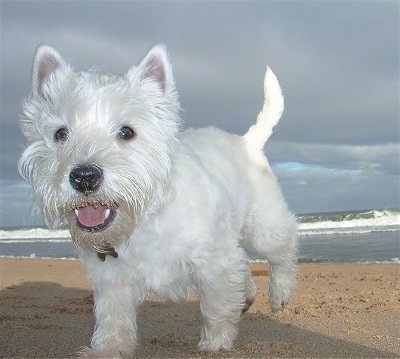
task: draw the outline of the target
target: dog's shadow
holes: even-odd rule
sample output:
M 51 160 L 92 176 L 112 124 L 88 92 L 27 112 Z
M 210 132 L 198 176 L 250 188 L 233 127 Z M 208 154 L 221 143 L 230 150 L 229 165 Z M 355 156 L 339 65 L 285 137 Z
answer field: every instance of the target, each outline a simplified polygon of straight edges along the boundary
M 198 302 L 171 302 L 149 301 L 141 307 L 138 318 L 139 342 L 135 358 L 197 358 L 206 357 L 225 358 L 303 357 L 359 357 L 397 357 L 394 353 L 386 352 L 301 329 L 278 321 L 260 313 L 247 313 L 243 315 L 239 327 L 239 335 L 233 350 L 214 354 L 201 353 L 196 350 L 199 335 L 200 315 Z M 90 291 L 74 288 L 67 288 L 51 282 L 28 282 L 20 285 L 7 287 L 0 292 L 0 357 L 9 358 L 15 357 L 36 358 L 50 357 L 55 358 L 74 357 L 80 348 L 89 344 L 94 322 L 92 309 L 93 301 Z

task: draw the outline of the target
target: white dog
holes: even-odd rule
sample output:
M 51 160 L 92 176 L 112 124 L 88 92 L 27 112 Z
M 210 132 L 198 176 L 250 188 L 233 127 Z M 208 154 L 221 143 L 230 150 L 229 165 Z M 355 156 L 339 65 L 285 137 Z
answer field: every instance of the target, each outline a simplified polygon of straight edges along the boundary
M 33 67 L 32 93 L 25 103 L 21 129 L 29 142 L 19 162 L 20 173 L 33 185 L 36 201 L 42 210 L 46 223 L 51 227 L 68 224 L 74 243 L 94 289 L 96 324 L 90 347 L 83 350 L 80 355 L 94 357 L 124 357 L 133 355 L 137 340 L 136 311 L 150 291 L 177 301 L 191 292 L 198 292 L 203 323 L 198 348 L 204 352 L 231 348 L 237 333 L 237 324 L 241 315 L 254 301 L 256 292 L 244 247 L 250 247 L 268 260 L 272 274 L 269 281 L 270 303 L 275 310 L 281 309 L 288 301 L 296 284 L 296 220 L 289 210 L 277 182 L 263 153 L 263 147 L 281 116 L 284 102 L 279 83 L 271 70 L 267 69 L 265 77 L 265 104 L 255 123 L 242 137 L 213 128 L 180 131 L 179 105 L 170 63 L 164 46 L 158 45 L 151 49 L 138 66 L 133 66 L 124 76 L 106 75 L 90 72 L 74 72 L 55 50 L 47 46 L 38 48 Z

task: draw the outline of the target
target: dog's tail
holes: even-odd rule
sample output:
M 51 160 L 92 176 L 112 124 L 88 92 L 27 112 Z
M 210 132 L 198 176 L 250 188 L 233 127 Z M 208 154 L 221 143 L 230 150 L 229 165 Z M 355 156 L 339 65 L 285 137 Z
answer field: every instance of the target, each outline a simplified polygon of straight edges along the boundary
M 264 96 L 265 98 L 263 107 L 257 118 L 256 123 L 250 127 L 248 131 L 245 133 L 244 138 L 256 148 L 262 149 L 272 133 L 273 128 L 278 122 L 282 115 L 284 108 L 284 99 L 280 85 L 275 75 L 269 67 L 267 67 L 264 80 Z

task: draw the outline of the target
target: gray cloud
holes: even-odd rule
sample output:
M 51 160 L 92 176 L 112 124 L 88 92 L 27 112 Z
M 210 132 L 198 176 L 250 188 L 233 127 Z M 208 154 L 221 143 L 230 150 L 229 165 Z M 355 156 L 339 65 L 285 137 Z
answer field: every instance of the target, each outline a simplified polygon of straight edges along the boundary
M 280 142 L 272 141 L 267 146 L 266 152 L 273 159 L 274 163 L 282 163 L 292 167 L 287 162 L 287 158 L 296 158 L 296 162 L 305 166 L 315 168 L 325 168 L 331 170 L 342 170 L 373 172 L 378 172 L 384 175 L 400 175 L 399 170 L 400 156 L 399 145 L 396 143 L 387 143 L 379 145 L 360 146 L 354 145 L 324 144 L 316 144 L 289 142 Z
M 312 211 L 361 207 L 385 206 L 397 199 L 398 185 L 393 178 L 399 171 L 398 145 L 399 137 L 399 31 L 399 4 L 395 2 L 338 2 L 334 1 L 316 2 L 202 2 L 56 1 L 1 1 L 1 30 L 0 179 L 17 179 L 16 162 L 23 143 L 17 123 L 23 97 L 29 93 L 31 64 L 36 47 L 41 43 L 53 45 L 78 70 L 88 69 L 95 65 L 100 71 L 122 73 L 139 60 L 152 45 L 162 42 L 168 44 L 187 128 L 214 125 L 238 134 L 243 133 L 254 121 L 262 104 L 262 82 L 266 64 L 270 65 L 278 76 L 285 93 L 286 107 L 284 115 L 267 148 L 270 159 L 278 171 L 291 202 L 298 211 Z M 327 198 L 312 205 L 307 199 L 313 191 Z M 306 168 L 303 173 L 289 164 L 303 164 Z M 371 191 L 374 182 L 382 184 L 377 190 Z
M 398 191 L 400 184 L 398 175 L 391 174 L 383 176 L 379 171 L 324 168 L 322 167 L 310 167 L 306 166 L 297 170 L 281 168 L 275 168 L 275 171 L 282 185 L 283 190 L 291 207 L 299 213 L 306 212 L 319 212 L 328 207 L 330 211 L 340 211 L 344 209 L 343 204 L 346 204 L 346 210 L 368 209 L 381 208 L 394 208 L 398 207 L 400 199 L 400 195 Z

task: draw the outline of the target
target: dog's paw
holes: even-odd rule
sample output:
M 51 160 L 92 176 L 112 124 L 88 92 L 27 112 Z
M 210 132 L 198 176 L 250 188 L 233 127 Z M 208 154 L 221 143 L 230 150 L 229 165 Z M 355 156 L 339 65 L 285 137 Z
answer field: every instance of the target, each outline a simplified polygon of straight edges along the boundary
M 82 347 L 77 354 L 77 357 L 80 358 L 101 358 L 100 353 L 88 347 Z
M 278 278 L 271 278 L 269 285 L 269 294 L 270 304 L 273 310 L 276 311 L 282 310 L 286 306 L 290 299 L 296 286 L 296 280 L 293 278 L 285 278 L 282 277 Z
M 227 350 L 231 349 L 232 345 L 232 343 L 223 343 L 219 341 L 218 341 L 201 340 L 198 345 L 197 347 L 199 351 L 206 352 L 218 352 L 223 350 Z

